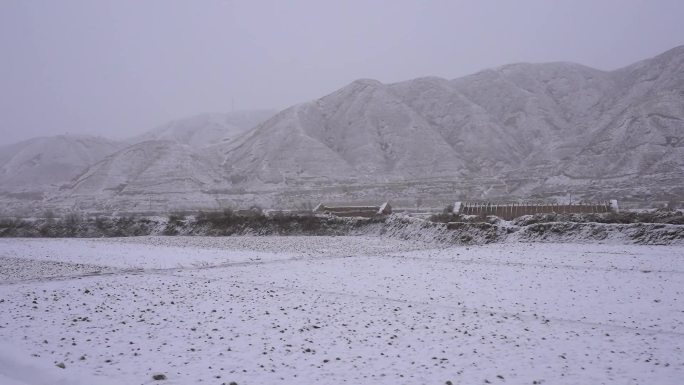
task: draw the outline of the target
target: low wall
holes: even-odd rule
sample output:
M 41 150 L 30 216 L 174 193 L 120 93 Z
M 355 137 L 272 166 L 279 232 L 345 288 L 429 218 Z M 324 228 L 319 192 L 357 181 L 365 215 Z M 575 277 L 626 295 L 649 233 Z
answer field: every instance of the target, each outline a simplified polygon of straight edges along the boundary
M 560 204 L 520 204 L 516 203 L 508 204 L 482 203 L 475 203 L 471 202 L 457 203 L 458 210 L 457 214 L 484 216 L 493 215 L 501 218 L 507 220 L 513 219 L 525 215 L 533 215 L 539 213 L 556 213 L 560 214 L 581 213 L 605 213 L 615 211 L 616 204 L 607 201 L 599 203 L 586 203 L 562 205 Z
M 386 202 L 379 206 L 327 206 L 320 204 L 312 211 L 315 213 L 326 213 L 341 217 L 365 217 L 370 218 L 379 216 L 392 214 L 392 209 L 388 202 Z

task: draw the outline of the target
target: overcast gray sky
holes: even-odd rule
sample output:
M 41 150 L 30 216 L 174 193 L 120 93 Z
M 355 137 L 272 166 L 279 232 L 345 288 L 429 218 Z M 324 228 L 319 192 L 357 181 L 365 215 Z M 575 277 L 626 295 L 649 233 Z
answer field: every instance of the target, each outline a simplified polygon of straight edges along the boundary
M 9 143 L 35 136 L 65 133 L 84 133 L 120 138 L 136 134 L 172 119 L 204 112 L 226 112 L 234 109 L 283 108 L 327 94 L 358 78 L 373 78 L 387 83 L 428 75 L 455 78 L 490 67 L 516 62 L 572 61 L 603 69 L 614 69 L 657 54 L 684 43 L 684 0 L 609 0 L 349 1 L 237 1 L 48 0 L 42 1 L 0 0 L 0 143 Z

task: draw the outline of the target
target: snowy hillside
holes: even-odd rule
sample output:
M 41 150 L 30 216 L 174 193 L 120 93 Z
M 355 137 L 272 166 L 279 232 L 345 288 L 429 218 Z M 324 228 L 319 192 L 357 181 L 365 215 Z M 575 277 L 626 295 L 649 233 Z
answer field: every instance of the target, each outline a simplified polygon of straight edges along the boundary
M 121 207 L 136 211 L 154 210 L 170 210 L 184 206 L 216 207 L 215 199 L 206 195 L 204 191 L 222 182 L 222 177 L 213 171 L 213 163 L 210 158 L 197 153 L 189 146 L 170 141 L 147 141 L 127 147 L 91 166 L 71 182 L 58 199 L 62 201 L 73 202 L 78 201 L 80 206 L 106 210 L 114 210 Z M 166 202 L 173 202 L 175 207 L 168 207 Z
M 359 80 L 344 88 L 319 100 L 290 108 L 262 125 L 237 145 L 228 144 L 225 153 L 225 162 L 233 174 L 264 183 L 279 183 L 288 179 L 311 178 L 327 181 L 336 181 L 354 178 L 365 180 L 396 178 L 417 178 L 427 173 L 434 175 L 453 175 L 463 167 L 460 159 L 438 133 L 432 129 L 425 119 L 399 100 L 387 87 L 376 81 L 368 80 Z
M 568 166 L 568 173 L 576 176 L 613 176 L 618 175 L 643 176 L 672 173 L 680 174 L 684 166 L 684 47 L 678 47 L 650 60 L 643 61 L 610 74 L 616 85 L 612 107 L 596 125 L 586 144 Z M 597 168 L 597 164 L 603 167 Z
M 6 148 L 1 151 L 3 187 L 60 183 L 84 172 L 59 192 L 49 194 L 49 205 L 87 209 L 107 207 L 116 210 L 166 209 L 261 205 L 282 208 L 319 201 L 372 202 L 391 200 L 406 203 L 423 201 L 436 206 L 458 199 L 510 200 L 515 199 L 617 199 L 647 206 L 653 201 L 682 200 L 684 193 L 684 46 L 615 71 L 602 71 L 571 63 L 510 64 L 453 80 L 429 77 L 391 84 L 365 79 L 356 81 L 320 99 L 290 107 L 266 120 L 273 112 L 262 111 L 233 114 L 208 114 L 175 121 L 129 141 L 133 146 L 102 160 L 117 149 L 94 151 L 99 157 L 80 156 L 54 174 L 48 169 L 61 163 L 52 161 L 39 170 L 40 158 L 29 152 L 20 157 Z M 69 147 L 48 146 L 56 154 L 69 158 L 79 154 Z
M 0 147 L 0 193 L 24 193 L 41 195 L 66 183 L 79 174 L 83 169 L 122 148 L 124 144 L 103 138 L 83 135 L 61 135 L 52 137 L 40 137 L 5 146 Z
M 86 170 L 59 194 L 49 200 L 48 204 L 54 204 L 59 207 L 71 207 L 75 205 L 84 209 L 140 211 L 169 211 L 187 208 L 215 208 L 219 206 L 214 190 L 226 187 L 227 176 L 219 166 L 220 159 L 212 148 L 221 143 L 228 143 L 258 124 L 274 115 L 276 111 L 266 110 L 257 110 L 218 114 L 204 114 L 171 122 L 130 140 L 133 144 L 93 165 Z
M 199 148 L 235 139 L 236 137 L 276 114 L 275 110 L 256 110 L 228 113 L 203 114 L 173 121 L 158 127 L 141 135 L 131 138 L 126 142 L 134 144 L 149 140 L 167 140 Z
M 372 80 L 360 80 L 318 100 L 296 106 L 282 112 L 236 143 L 225 144 L 222 154 L 227 171 L 245 186 L 276 190 L 302 184 L 317 189 L 309 180 L 334 186 L 336 182 L 365 184 L 394 183 L 375 192 L 380 195 L 392 192 L 401 195 L 414 195 L 417 190 L 410 184 L 419 180 L 427 196 L 441 193 L 472 198 L 496 198 L 560 196 L 570 192 L 589 199 L 616 197 L 624 199 L 652 195 L 661 198 L 680 196 L 684 191 L 684 180 L 681 175 L 684 164 L 684 62 L 684 47 L 678 47 L 654 58 L 609 73 L 570 63 L 512 64 L 457 79 L 423 78 L 388 85 Z M 447 181 L 454 184 L 446 188 L 437 185 Z
M 218 187 L 225 178 L 217 176 L 218 157 L 210 160 L 211 151 L 204 148 L 232 140 L 277 113 L 271 110 L 255 110 L 220 114 L 204 114 L 174 121 L 123 142 L 117 142 L 97 137 L 70 135 L 33 139 L 0 148 L 0 199 L 7 205 L 2 212 L 25 212 L 35 209 L 34 200 L 42 200 L 40 209 L 73 207 L 78 202 L 78 207 L 104 209 L 123 207 L 137 211 L 145 209 L 166 210 L 169 206 L 216 207 L 216 198 L 205 194 L 200 190 Z

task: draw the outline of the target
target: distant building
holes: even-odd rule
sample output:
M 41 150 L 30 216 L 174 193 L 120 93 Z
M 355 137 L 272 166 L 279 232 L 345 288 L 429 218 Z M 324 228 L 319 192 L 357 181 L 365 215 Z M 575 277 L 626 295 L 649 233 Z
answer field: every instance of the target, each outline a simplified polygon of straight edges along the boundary
M 321 203 L 312 210 L 316 213 L 323 213 L 330 214 L 341 217 L 368 217 L 366 218 L 388 215 L 392 213 L 392 208 L 388 201 L 379 206 L 326 206 Z
M 545 203 L 504 203 L 506 204 L 487 202 L 455 202 L 453 210 L 453 214 L 486 216 L 491 215 L 507 220 L 513 219 L 525 215 L 533 215 L 539 213 L 573 214 L 574 213 L 598 213 L 619 212 L 617 200 L 611 200 L 598 203 L 561 204 Z

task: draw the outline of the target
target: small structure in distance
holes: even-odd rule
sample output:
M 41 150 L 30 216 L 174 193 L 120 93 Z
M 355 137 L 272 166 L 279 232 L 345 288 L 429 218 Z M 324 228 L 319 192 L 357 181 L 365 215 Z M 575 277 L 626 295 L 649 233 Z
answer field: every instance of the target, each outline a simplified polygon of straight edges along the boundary
M 387 202 L 385 202 L 379 206 L 326 206 L 322 203 L 314 208 L 314 213 L 321 213 L 330 214 L 341 217 L 363 217 L 370 218 L 380 216 L 388 215 L 392 213 L 391 205 Z
M 525 215 L 533 215 L 539 213 L 574 214 L 575 213 L 598 213 L 619 212 L 617 200 L 610 200 L 597 203 L 562 204 L 548 203 L 508 203 L 504 204 L 488 202 L 455 202 L 453 210 L 453 214 L 486 216 L 491 215 L 507 220 L 513 219 Z

